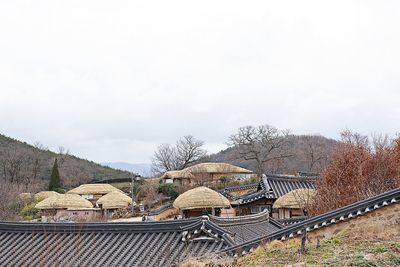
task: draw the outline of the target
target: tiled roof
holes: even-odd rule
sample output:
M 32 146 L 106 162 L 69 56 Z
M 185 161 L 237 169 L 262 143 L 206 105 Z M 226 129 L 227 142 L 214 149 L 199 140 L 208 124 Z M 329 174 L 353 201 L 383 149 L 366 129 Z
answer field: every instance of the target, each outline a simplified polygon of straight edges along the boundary
M 258 183 L 251 183 L 253 184 L 249 184 L 241 185 L 237 186 L 227 187 L 223 189 L 218 190 L 218 192 L 222 194 L 224 196 L 231 199 L 235 199 L 238 198 L 229 193 L 245 190 L 257 189 L 258 185 Z
M 242 196 L 238 198 L 230 204 L 237 205 L 249 203 L 257 200 L 261 198 L 265 198 L 274 199 L 281 197 L 287 193 L 296 189 L 306 188 L 315 189 L 315 184 L 316 178 L 312 178 L 300 176 L 285 176 L 267 175 L 263 175 L 263 176 L 258 185 L 257 192 L 250 193 Z
M 219 226 L 233 235 L 233 239 L 237 245 L 256 238 L 262 235 L 266 235 L 276 231 L 284 227 L 282 224 L 271 218 L 269 218 L 268 211 L 266 210 L 258 214 L 246 216 L 240 216 L 229 218 L 225 218 L 210 216 L 210 220 L 215 223 L 219 225 Z
M 188 256 L 199 257 L 217 252 L 248 240 L 251 227 L 259 230 L 250 232 L 252 238 L 280 229 L 280 225 L 274 221 L 270 223 L 268 216 L 262 215 L 236 220 L 210 218 L 206 216 L 189 219 L 154 222 L 116 223 L 21 223 L 11 222 L 0 222 L 0 266 L 105 266 L 176 266 Z M 249 235 L 247 238 L 240 237 Z
M 223 250 L 222 252 L 225 253 L 237 255 L 243 255 L 254 250 L 258 245 L 274 240 L 285 240 L 302 234 L 302 230 L 311 231 L 343 221 L 351 220 L 353 218 L 360 216 L 377 209 L 396 203 L 400 202 L 400 188 L 398 188 L 370 198 L 360 201 L 338 209 L 294 224 L 285 228 L 255 239 Z

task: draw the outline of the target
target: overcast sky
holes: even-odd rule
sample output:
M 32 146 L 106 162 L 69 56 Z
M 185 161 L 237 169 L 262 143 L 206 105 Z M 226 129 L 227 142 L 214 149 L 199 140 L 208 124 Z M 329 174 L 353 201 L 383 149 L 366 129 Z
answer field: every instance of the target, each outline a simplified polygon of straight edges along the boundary
M 345 127 L 364 133 L 379 132 L 394 134 L 400 129 L 400 1 L 231 1 L 172 1 L 89 1 L 85 0 L 73 1 L 18 1 L 0 1 L 0 133 L 31 143 L 39 141 L 53 149 L 62 146 L 70 149 L 74 155 L 100 162 L 106 161 L 149 162 L 156 145 L 173 141 L 188 133 L 205 141 L 210 152 L 215 152 L 224 147 L 229 135 L 242 125 L 270 124 L 297 134 L 318 133 L 335 139 Z

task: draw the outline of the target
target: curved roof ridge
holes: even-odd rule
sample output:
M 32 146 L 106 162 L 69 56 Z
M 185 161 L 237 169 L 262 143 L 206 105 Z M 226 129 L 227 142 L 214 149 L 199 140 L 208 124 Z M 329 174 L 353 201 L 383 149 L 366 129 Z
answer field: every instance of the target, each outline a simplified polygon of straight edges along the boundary
M 163 221 L 139 222 L 118 222 L 106 223 L 102 222 L 88 223 L 44 223 L 22 222 L 0 222 L 0 231 L 19 232 L 58 232 L 56 231 L 65 232 L 85 232 L 102 231 L 119 232 L 117 231 L 126 232 L 138 232 L 167 231 L 180 231 L 184 227 L 193 224 L 197 222 L 201 222 L 200 217 L 195 218 Z
M 269 219 L 269 210 L 265 210 L 261 212 L 256 214 L 240 216 L 232 217 L 219 217 L 211 215 L 209 215 L 211 221 L 224 226 L 229 225 L 234 225 L 252 223 L 265 221 Z
M 310 181 L 314 181 L 318 179 L 318 177 L 300 176 L 292 176 L 278 175 L 266 174 L 268 180 L 269 179 L 275 180 L 290 181 L 305 181 L 303 180 Z

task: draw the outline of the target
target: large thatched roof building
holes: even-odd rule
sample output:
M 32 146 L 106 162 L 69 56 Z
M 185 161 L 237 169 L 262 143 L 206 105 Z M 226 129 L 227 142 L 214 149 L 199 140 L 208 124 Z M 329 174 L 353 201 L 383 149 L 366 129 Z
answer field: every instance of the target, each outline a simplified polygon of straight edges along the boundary
M 108 209 L 106 210 L 114 209 L 125 208 L 132 204 L 132 199 L 126 195 L 118 191 L 113 191 L 103 196 L 99 199 L 97 201 L 97 205 L 103 209 Z
M 98 209 L 93 207 L 92 203 L 78 195 L 74 194 L 61 194 L 49 197 L 39 202 L 35 207 L 41 210 L 41 218 L 42 222 L 67 221 L 91 221 L 97 218 L 100 214 Z
M 310 189 L 306 188 L 304 189 L 298 189 L 291 191 L 288 193 L 280 197 L 274 202 L 273 207 L 275 209 L 283 208 L 292 209 L 301 209 L 311 204 L 312 200 L 314 197 L 316 193 L 316 189 Z
M 173 206 L 183 212 L 186 217 L 191 217 L 200 215 L 206 211 L 213 214 L 219 214 L 219 210 L 223 208 L 230 208 L 230 203 L 228 199 L 219 193 L 213 190 L 203 186 L 189 190 L 178 196 L 176 200 L 174 201 Z
M 41 191 L 39 192 L 34 195 L 34 199 L 37 200 L 44 199 L 55 196 L 59 196 L 60 194 L 58 192 L 52 191 Z
M 49 209 L 58 209 L 79 208 L 92 208 L 93 206 L 91 202 L 85 199 L 78 195 L 74 194 L 58 194 L 60 195 L 53 196 L 45 199 L 38 203 L 35 207 L 42 210 Z
M 291 191 L 284 195 L 280 197 L 275 201 L 273 205 L 273 209 L 278 210 L 278 219 L 286 219 L 295 217 L 308 216 L 307 211 L 311 204 L 316 193 L 315 189 L 304 188 L 302 189 L 298 189 Z
M 122 192 L 122 191 L 113 186 L 109 184 L 83 184 L 67 192 L 67 194 L 76 194 L 81 196 L 86 199 L 94 201 L 111 192 L 116 191 L 123 193 Z
M 170 171 L 166 172 L 159 178 L 165 181 L 164 182 L 168 183 L 189 184 L 197 182 L 195 181 L 209 182 L 213 182 L 217 181 L 222 177 L 226 177 L 238 179 L 247 179 L 256 175 L 251 171 L 240 167 L 225 163 L 201 163 L 186 168 L 182 170 Z

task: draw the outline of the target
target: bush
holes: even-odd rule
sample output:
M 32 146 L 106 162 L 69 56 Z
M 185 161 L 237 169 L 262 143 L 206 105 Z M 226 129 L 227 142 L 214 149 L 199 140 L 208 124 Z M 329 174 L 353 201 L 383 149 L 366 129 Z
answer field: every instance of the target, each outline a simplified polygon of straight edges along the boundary
M 35 207 L 36 204 L 42 200 L 38 200 L 38 201 L 31 202 L 31 203 L 24 206 L 20 213 L 22 217 L 26 220 L 30 220 L 40 218 L 40 210 L 36 208 Z
M 158 188 L 158 192 L 164 194 L 166 196 L 171 197 L 169 198 L 173 199 L 177 198 L 179 194 L 177 190 L 177 187 L 173 184 L 160 184 Z
M 65 194 L 66 190 L 65 192 L 65 189 L 61 188 L 56 188 L 52 191 L 54 191 L 61 194 Z

